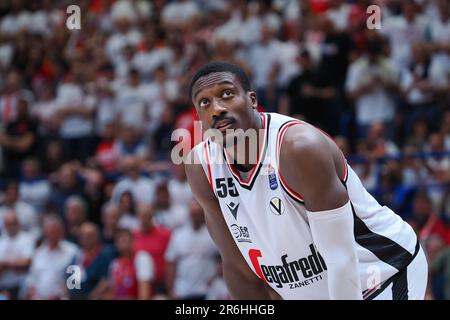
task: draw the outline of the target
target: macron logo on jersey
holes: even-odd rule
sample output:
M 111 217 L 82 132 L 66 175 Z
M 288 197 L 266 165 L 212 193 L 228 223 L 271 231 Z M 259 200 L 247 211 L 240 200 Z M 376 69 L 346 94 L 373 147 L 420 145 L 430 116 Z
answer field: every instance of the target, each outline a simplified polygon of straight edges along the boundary
M 227 204 L 227 206 L 230 211 L 235 219 L 237 219 L 237 214 L 240 203 L 236 204 L 233 202 L 229 203 L 231 204 Z
M 287 253 L 281 257 L 281 265 L 268 265 L 260 264 L 259 259 L 262 258 L 262 254 L 260 250 L 256 249 L 250 249 L 248 253 L 252 264 L 256 273 L 260 278 L 268 283 L 275 283 L 277 288 L 281 288 L 285 285 L 289 285 L 289 288 L 292 289 L 308 285 L 322 279 L 321 273 L 327 269 L 325 262 L 320 254 L 311 242 L 309 246 L 311 254 L 306 257 L 301 258 L 297 260 L 289 261 Z M 302 276 L 305 280 L 301 280 Z

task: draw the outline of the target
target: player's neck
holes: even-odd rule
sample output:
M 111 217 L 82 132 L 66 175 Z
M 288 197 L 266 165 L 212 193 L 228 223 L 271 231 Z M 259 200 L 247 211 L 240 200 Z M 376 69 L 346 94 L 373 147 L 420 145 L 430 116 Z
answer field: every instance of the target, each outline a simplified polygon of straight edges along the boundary
M 231 162 L 230 164 L 238 170 L 238 171 L 245 172 L 252 170 L 257 163 L 258 156 L 263 145 L 262 145 L 264 133 L 263 128 L 262 120 L 261 116 L 258 112 L 254 120 L 254 123 L 251 128 L 255 130 L 254 138 L 244 138 L 239 140 L 232 146 L 227 149 L 228 154 L 235 155 L 230 158 Z M 256 137 L 256 143 L 254 142 Z

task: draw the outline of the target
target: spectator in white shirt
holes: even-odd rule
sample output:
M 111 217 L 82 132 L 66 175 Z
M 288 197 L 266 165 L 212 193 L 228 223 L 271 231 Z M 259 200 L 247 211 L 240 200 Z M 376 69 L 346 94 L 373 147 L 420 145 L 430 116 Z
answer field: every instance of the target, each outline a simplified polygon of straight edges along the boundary
M 125 176 L 117 183 L 112 192 L 112 199 L 114 203 L 119 203 L 120 196 L 125 191 L 131 191 L 133 197 L 136 201 L 137 205 L 146 203 L 151 204 L 154 199 L 154 194 L 155 186 L 153 180 L 142 175 L 141 172 L 141 158 L 134 156 L 127 156 L 122 160 L 121 169 Z
M 190 23 L 192 20 L 200 14 L 200 10 L 195 2 L 191 0 L 176 0 L 178 1 L 173 1 L 164 7 L 161 18 L 163 22 L 166 26 L 174 26 L 183 27 Z
M 435 2 L 438 8 L 438 16 L 430 22 L 429 26 L 429 30 L 431 41 L 431 46 L 434 53 L 433 59 L 440 60 L 441 63 L 446 64 L 450 64 L 450 4 L 448 0 L 436 0 Z
M 273 106 L 274 100 L 275 89 L 274 87 L 275 83 L 272 79 L 277 78 L 280 66 L 278 58 L 279 52 L 279 42 L 275 39 L 274 34 L 275 31 L 267 24 L 263 24 L 261 28 L 261 41 L 249 49 L 248 60 L 252 71 L 253 81 L 258 97 L 258 102 L 269 111 L 273 111 L 274 105 Z
M 141 75 L 144 79 L 151 79 L 155 70 L 161 65 L 169 65 L 171 60 L 172 54 L 171 50 L 165 46 L 157 45 L 157 33 L 155 28 L 149 28 L 146 32 L 142 45 L 143 49 L 139 50 L 134 56 L 132 60 L 131 64 L 134 69 L 138 70 Z
M 393 98 L 392 93 L 397 91 L 397 77 L 393 66 L 389 59 L 385 58 L 382 54 L 382 49 L 380 40 L 376 38 L 368 40 L 366 46 L 366 53 L 350 65 L 345 85 L 347 93 L 351 99 L 355 100 L 356 112 L 356 118 L 358 129 L 358 135 L 362 138 L 366 137 L 369 125 L 374 122 L 380 122 L 385 125 L 386 133 L 388 138 L 393 138 L 393 122 L 395 114 L 395 102 Z
M 190 206 L 190 211 L 191 223 L 175 231 L 171 238 L 165 257 L 167 262 L 167 286 L 170 299 L 205 299 L 207 292 L 209 283 L 215 275 L 216 269 L 215 258 L 217 254 L 217 250 L 209 235 L 205 223 L 203 210 L 197 202 L 193 200 Z
M 13 210 L 8 210 L 4 216 L 4 223 L 5 231 L 0 238 L 0 291 L 4 290 L 8 292 L 11 298 L 14 299 L 18 297 L 19 292 L 23 285 L 30 265 L 35 243 L 31 235 L 21 229 L 18 218 Z
M 173 174 L 172 178 L 168 181 L 167 186 L 170 196 L 170 200 L 173 205 L 177 205 L 188 207 L 192 199 L 192 192 L 187 181 L 185 170 L 183 165 L 173 165 L 171 171 Z
M 117 124 L 118 110 L 115 97 L 114 84 L 115 84 L 113 67 L 109 64 L 106 65 L 104 65 L 96 76 L 95 85 L 96 112 L 95 127 L 96 136 L 102 136 L 106 126 L 110 124 Z
M 57 120 L 56 113 L 58 108 L 56 102 L 55 97 L 54 90 L 51 83 L 44 83 L 41 88 L 41 91 L 39 97 L 39 101 L 33 105 L 30 111 L 32 116 L 38 120 L 38 133 L 41 137 L 45 138 L 49 136 L 56 135 L 59 128 L 59 124 Z
M 6 36 L 13 36 L 22 31 L 26 30 L 30 22 L 30 11 L 23 10 L 23 5 L 21 1 L 12 1 L 11 3 L 10 12 L 1 19 L 0 26 L 0 32 Z
M 43 225 L 44 231 L 44 242 L 36 251 L 31 264 L 29 275 L 26 281 L 27 287 L 27 295 L 29 299 L 60 299 L 65 297 L 66 285 L 65 277 L 69 264 L 74 258 L 78 251 L 77 246 L 69 242 L 63 240 L 63 224 L 61 220 L 58 216 L 49 215 L 45 217 Z
M 338 30 L 343 31 L 347 30 L 348 26 L 349 17 L 350 11 L 350 6 L 346 1 L 342 0 L 331 0 L 330 3 L 330 7 L 326 13 L 329 19 L 334 22 L 334 24 Z
M 416 0 L 402 0 L 402 15 L 391 17 L 382 22 L 381 34 L 389 40 L 391 51 L 391 57 L 394 64 L 401 68 L 406 67 L 411 61 L 411 44 L 415 42 L 425 40 L 427 21 L 419 12 L 419 8 L 415 1 Z
M 19 191 L 18 183 L 15 181 L 8 181 L 5 189 L 4 196 L 4 200 L 2 206 L 0 206 L 0 233 L 4 233 L 4 225 L 3 221 L 6 211 L 10 210 L 14 210 L 22 228 L 26 231 L 30 232 L 34 236 L 34 240 L 38 238 L 40 234 L 40 229 L 39 220 L 36 212 L 33 207 L 29 204 L 19 199 L 18 195 Z
M 153 219 L 156 225 L 164 227 L 172 231 L 176 229 L 184 226 L 189 224 L 189 214 L 187 210 L 188 206 L 174 205 L 171 201 L 171 196 L 168 190 L 167 183 L 163 182 L 158 185 L 155 192 L 156 197 L 155 198 L 154 208 L 155 210 L 154 214 Z
M 127 84 L 121 87 L 117 93 L 116 100 L 117 112 L 122 124 L 127 127 L 132 127 L 139 130 L 145 129 L 147 114 L 147 105 L 141 87 L 141 80 L 139 72 L 135 69 L 129 70 Z
M 137 22 L 136 13 L 128 1 L 119 1 L 112 7 L 111 14 L 116 32 L 112 33 L 106 43 L 106 52 L 110 61 L 116 66 L 123 59 L 122 50 L 127 46 L 136 46 L 141 41 L 142 37 L 141 33 L 138 29 L 134 27 L 133 22 Z
M 78 159 L 84 163 L 91 151 L 91 136 L 93 132 L 93 119 L 95 111 L 94 105 L 95 105 L 94 97 L 86 95 L 83 86 L 84 77 L 82 71 L 86 66 L 82 64 L 74 63 L 72 66 L 71 74 L 66 78 L 66 82 L 59 86 L 57 94 L 57 115 L 61 124 L 60 129 L 60 134 L 63 140 L 66 153 L 69 159 Z
M 431 124 L 437 123 L 438 107 L 436 99 L 437 95 L 447 83 L 446 79 L 439 74 L 446 67 L 441 64 L 440 68 L 432 67 L 430 55 L 425 43 L 418 42 L 412 45 L 412 62 L 401 74 L 401 88 L 408 105 L 408 111 L 405 115 L 405 128 L 407 133 L 411 132 L 413 124 L 417 119 L 426 119 Z M 436 64 L 442 61 L 436 60 Z

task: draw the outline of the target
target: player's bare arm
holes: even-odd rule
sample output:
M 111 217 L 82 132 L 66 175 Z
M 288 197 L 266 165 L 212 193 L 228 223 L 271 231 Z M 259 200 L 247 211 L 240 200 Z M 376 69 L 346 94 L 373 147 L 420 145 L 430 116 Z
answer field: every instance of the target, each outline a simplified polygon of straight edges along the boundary
M 210 234 L 219 249 L 223 262 L 223 268 L 224 278 L 231 295 L 235 299 L 249 299 L 266 300 L 270 299 L 269 290 L 265 283 L 254 274 L 245 261 L 235 244 L 229 232 L 217 200 L 211 189 L 202 167 L 200 164 L 185 164 L 187 176 L 192 192 L 204 210 L 206 223 Z
M 315 245 L 324 258 L 328 269 L 328 285 L 331 299 L 362 299 L 358 268 L 358 260 L 354 245 L 353 226 L 353 214 L 346 189 L 340 178 L 339 172 L 343 171 L 344 162 L 339 152 L 331 146 L 329 139 L 318 130 L 307 124 L 299 124 L 289 128 L 285 134 L 280 153 L 280 169 L 288 185 L 301 195 L 304 200 Z

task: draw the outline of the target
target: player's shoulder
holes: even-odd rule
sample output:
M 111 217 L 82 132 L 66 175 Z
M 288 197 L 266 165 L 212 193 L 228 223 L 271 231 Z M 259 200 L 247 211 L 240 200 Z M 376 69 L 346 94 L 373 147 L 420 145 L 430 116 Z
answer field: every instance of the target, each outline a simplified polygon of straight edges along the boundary
M 295 125 L 292 125 L 287 128 L 285 133 L 283 137 L 282 144 L 284 150 L 289 153 L 296 154 L 305 154 L 305 152 L 313 152 L 322 150 L 327 147 L 327 143 L 326 139 L 321 131 L 313 126 L 305 122 L 302 122 Z

